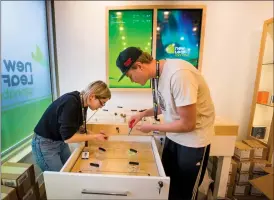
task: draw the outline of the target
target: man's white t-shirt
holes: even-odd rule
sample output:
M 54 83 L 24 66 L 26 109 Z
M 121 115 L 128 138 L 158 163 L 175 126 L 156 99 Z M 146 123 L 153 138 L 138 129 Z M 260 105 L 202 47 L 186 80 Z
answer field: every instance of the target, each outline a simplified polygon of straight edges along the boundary
M 191 132 L 177 133 L 167 132 L 167 137 L 171 140 L 181 145 L 189 147 L 203 147 L 210 144 L 211 138 L 214 133 L 215 109 L 211 98 L 209 89 L 204 79 L 198 70 L 193 65 L 186 61 L 178 59 L 167 59 L 165 63 L 159 79 L 158 92 L 158 98 L 160 107 L 166 123 L 181 119 L 177 112 L 176 107 L 186 106 L 192 104 L 196 104 L 196 126 L 195 130 Z

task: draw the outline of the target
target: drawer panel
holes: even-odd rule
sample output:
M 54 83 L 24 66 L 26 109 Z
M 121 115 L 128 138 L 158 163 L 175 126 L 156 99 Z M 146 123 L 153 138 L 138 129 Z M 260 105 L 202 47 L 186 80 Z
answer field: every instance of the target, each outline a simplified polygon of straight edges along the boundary
M 147 199 L 168 199 L 169 186 L 169 182 L 170 182 L 168 177 L 144 177 L 111 175 L 83 174 L 76 173 L 58 172 L 44 172 L 44 176 L 45 184 L 47 195 L 47 199 L 51 200 L 62 199 L 130 199 Z M 162 182 L 163 186 L 161 189 L 159 195 L 159 183 Z M 88 191 L 87 193 L 84 191 Z
M 85 148 L 85 151 L 89 151 L 89 153 L 90 157 L 94 157 L 98 159 L 129 159 L 132 161 L 144 160 L 145 161 L 154 161 L 154 155 L 150 143 L 128 142 L 114 141 L 110 141 L 112 142 L 90 142 L 89 144 L 89 148 Z M 103 151 L 99 149 L 103 149 L 105 151 Z
M 83 160 L 79 159 L 76 163 L 71 171 L 72 172 L 88 173 L 97 174 L 114 174 L 119 175 L 140 176 L 159 176 L 159 174 L 155 162 L 143 161 L 132 161 L 125 159 L 113 159 L 101 160 L 95 159 Z M 138 162 L 138 165 L 133 165 L 129 163 L 132 162 Z M 94 164 L 92 163 L 99 165 L 97 166 L 91 166 L 90 163 Z

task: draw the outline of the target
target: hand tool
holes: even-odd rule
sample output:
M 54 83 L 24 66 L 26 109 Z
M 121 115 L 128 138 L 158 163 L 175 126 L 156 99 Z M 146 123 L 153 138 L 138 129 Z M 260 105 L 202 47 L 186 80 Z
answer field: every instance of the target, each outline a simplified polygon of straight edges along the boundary
M 135 121 L 135 119 L 131 120 L 133 121 L 130 121 L 129 125 L 130 131 L 129 129 L 128 136 L 129 136 L 133 128 L 133 125 Z

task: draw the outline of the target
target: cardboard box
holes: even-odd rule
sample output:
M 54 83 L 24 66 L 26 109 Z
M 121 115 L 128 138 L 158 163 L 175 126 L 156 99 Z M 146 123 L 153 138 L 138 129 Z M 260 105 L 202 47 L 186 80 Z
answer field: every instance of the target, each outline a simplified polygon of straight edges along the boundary
M 251 172 L 254 173 L 262 173 L 264 172 L 264 168 L 267 167 L 271 167 L 271 163 L 269 161 L 265 160 L 257 159 L 253 159 L 253 161 L 251 163 Z
M 262 192 L 258 190 L 253 186 L 251 186 L 250 195 L 255 196 L 261 196 L 264 194 Z
M 15 189 L 14 188 L 1 185 L 1 199 L 4 200 L 18 200 L 17 194 Z
M 233 195 L 238 196 L 245 196 L 249 194 L 250 189 L 250 185 L 238 185 L 236 184 L 234 188 L 234 190 Z
M 248 195 L 244 196 L 234 196 L 230 199 L 233 200 L 266 200 L 268 199 L 264 196 L 255 196 Z
M 21 200 L 40 200 L 40 196 L 38 183 L 35 183 L 35 184 L 31 186 L 31 187 L 22 198 Z
M 273 193 L 273 178 L 274 180 L 273 174 L 268 174 L 268 175 L 257 178 L 249 181 L 252 185 L 253 186 L 258 190 L 264 194 L 268 199 L 272 199 L 274 198 Z
M 33 186 L 36 182 L 35 177 L 34 165 L 29 163 L 19 163 L 7 162 L 2 165 L 4 166 L 10 166 L 15 167 L 22 168 L 26 169 L 28 174 L 30 178 L 31 183 Z
M 259 142 L 260 141 L 254 140 L 243 140 L 243 143 L 247 144 L 249 146 L 253 149 L 251 157 L 254 159 L 262 159 L 266 160 L 267 159 L 268 147 L 267 147 Z
M 252 148 L 249 146 L 240 141 L 236 141 L 235 145 L 235 149 L 234 154 L 235 158 L 236 158 L 241 161 L 246 160 L 246 161 L 252 159 L 251 154 L 252 156 Z
M 231 174 L 228 175 L 227 185 L 233 184 L 234 183 L 235 179 L 235 177 L 233 182 L 233 180 L 231 180 L 233 177 L 232 178 Z
M 266 167 L 263 169 L 265 173 L 269 174 L 273 174 L 274 172 L 274 167 Z
M 235 176 L 236 176 L 237 168 L 237 162 L 233 159 L 231 159 L 230 170 L 229 169 L 229 174 L 231 174 Z
M 227 186 L 226 195 L 226 197 L 231 198 L 233 194 L 233 186 Z
M 249 184 L 250 176 L 250 174 L 248 173 L 241 173 L 237 172 L 236 178 L 235 181 L 236 179 L 236 184 L 239 185 L 244 185 Z
M 235 184 L 236 174 L 236 170 L 233 174 L 229 174 L 228 179 L 227 185 L 229 185 L 233 186 Z
M 33 164 L 16 163 L 12 163 L 6 162 L 8 163 L 4 163 L 1 167 L 1 184 L 6 186 L 15 188 L 17 193 L 18 199 L 23 198 L 26 193 L 31 187 L 35 182 L 35 179 L 34 168 Z
M 211 163 L 213 167 L 217 168 L 218 161 L 218 157 L 216 156 L 210 156 L 209 159 L 210 164 Z
M 267 175 L 267 173 L 253 173 L 250 178 L 250 180 L 254 179 Z
M 231 158 L 231 163 L 229 172 L 227 185 L 233 186 L 234 185 L 237 171 L 237 163 L 232 159 Z M 216 176 L 217 166 L 212 164 L 212 162 L 213 160 L 213 163 L 217 163 L 217 159 L 211 159 L 211 161 L 209 161 L 208 167 L 208 171 L 212 179 L 215 180 Z
M 250 173 L 251 171 L 251 161 L 240 161 L 236 159 L 234 160 L 237 164 L 237 171 L 240 173 Z
M 39 185 L 40 200 L 46 200 L 47 199 L 46 194 L 45 186 L 44 181 L 43 183 Z
M 41 197 L 40 195 L 40 200 L 47 200 L 47 197 L 45 192 Z

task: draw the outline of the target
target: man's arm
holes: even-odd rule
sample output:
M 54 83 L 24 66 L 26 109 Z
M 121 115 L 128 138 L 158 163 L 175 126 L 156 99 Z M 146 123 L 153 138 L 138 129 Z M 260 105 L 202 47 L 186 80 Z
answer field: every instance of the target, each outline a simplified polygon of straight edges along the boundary
M 75 133 L 73 136 L 66 140 L 65 139 L 65 143 L 75 143 L 88 141 L 93 140 L 97 140 L 95 139 L 102 140 L 106 140 L 107 138 L 107 136 L 106 135 L 102 133 L 98 134 L 85 134 Z
M 144 118 L 142 117 L 147 117 L 154 116 L 154 110 L 155 109 L 151 108 L 146 110 L 145 111 L 140 113 L 141 117 Z M 160 107 L 159 109 L 158 107 L 158 115 L 161 114 L 162 114 Z
M 193 104 L 185 106 L 177 107 L 177 111 L 180 117 L 180 119 L 170 123 L 158 124 L 156 124 L 152 125 L 152 129 L 156 131 L 165 132 L 170 132 L 179 133 L 190 132 L 194 130 L 196 126 L 196 104 Z

